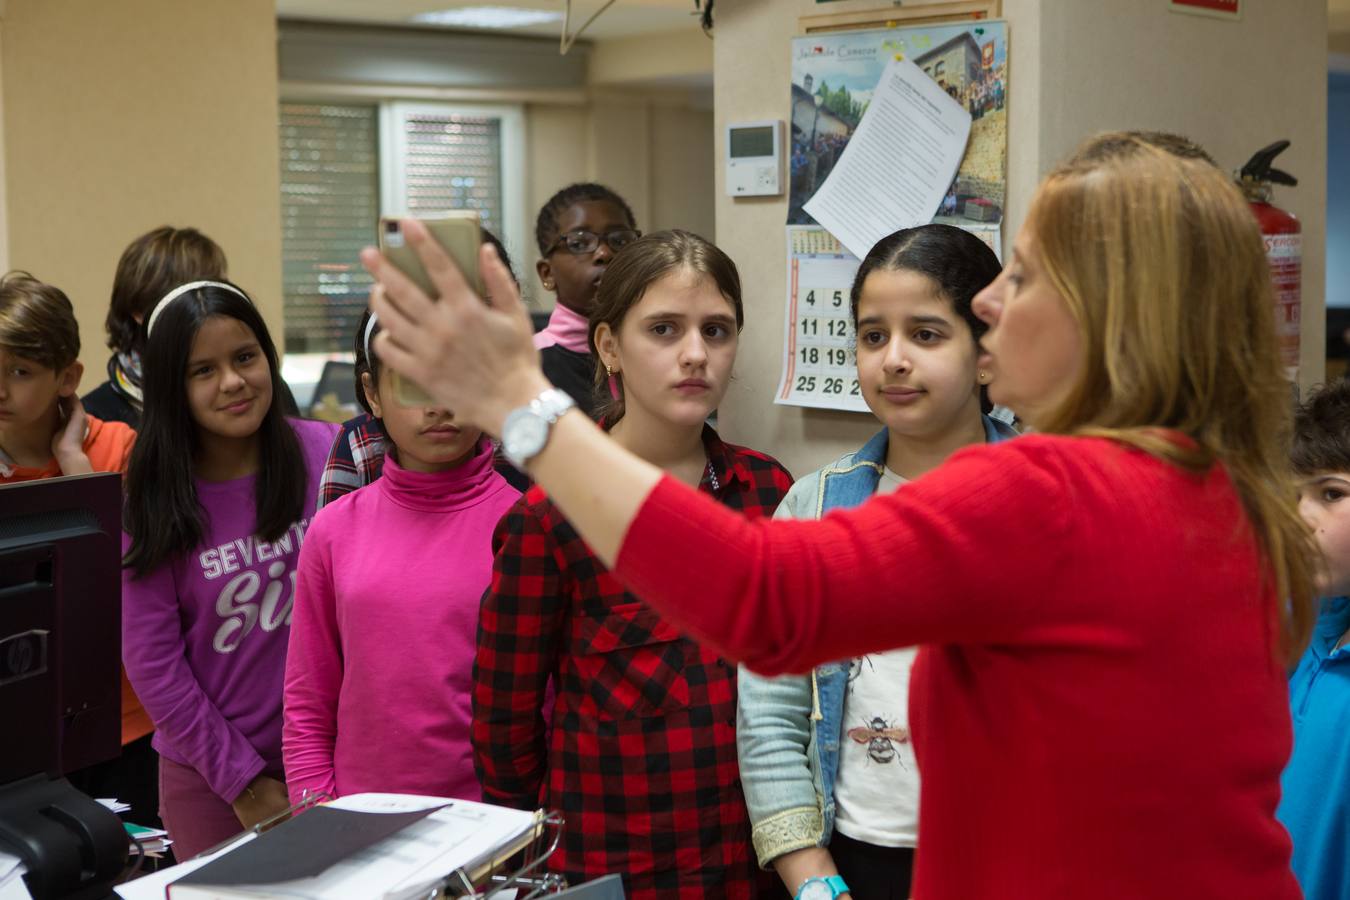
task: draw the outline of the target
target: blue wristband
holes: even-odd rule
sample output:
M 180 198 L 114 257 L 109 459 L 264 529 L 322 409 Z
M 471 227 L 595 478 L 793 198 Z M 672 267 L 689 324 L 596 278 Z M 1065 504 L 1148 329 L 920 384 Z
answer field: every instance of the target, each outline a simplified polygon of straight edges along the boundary
M 813 877 L 806 880 L 798 889 L 793 900 L 832 900 L 850 891 L 842 875 L 833 875 L 828 877 Z M 807 889 L 815 887 L 814 891 Z

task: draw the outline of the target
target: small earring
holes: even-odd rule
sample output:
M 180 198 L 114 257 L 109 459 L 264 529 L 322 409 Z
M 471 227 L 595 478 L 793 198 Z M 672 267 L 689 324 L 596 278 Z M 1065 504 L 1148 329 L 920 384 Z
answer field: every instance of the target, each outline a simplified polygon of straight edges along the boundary
M 989 378 L 989 373 L 983 371 L 978 372 L 978 379 L 981 383 L 986 382 Z
M 609 364 L 605 364 L 605 370 L 608 377 L 612 378 L 614 374 L 612 368 Z
M 543 282 L 543 284 L 546 290 L 554 290 L 554 284 L 551 280 L 547 280 Z

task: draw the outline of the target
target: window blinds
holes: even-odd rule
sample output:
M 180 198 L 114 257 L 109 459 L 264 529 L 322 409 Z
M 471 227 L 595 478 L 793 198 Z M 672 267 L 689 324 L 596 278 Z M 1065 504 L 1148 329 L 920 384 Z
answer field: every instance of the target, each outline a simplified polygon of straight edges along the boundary
M 371 281 L 357 259 L 360 249 L 376 242 L 376 223 L 379 212 L 379 130 L 377 106 L 283 103 L 280 112 L 283 276 L 285 323 L 285 353 L 346 352 L 351 348 L 357 323 L 367 304 Z
M 502 227 L 502 128 L 500 118 L 417 111 L 407 113 L 403 121 L 405 157 L 402 161 L 406 188 L 406 206 L 410 214 L 426 214 L 453 209 L 477 209 L 483 226 L 503 240 Z

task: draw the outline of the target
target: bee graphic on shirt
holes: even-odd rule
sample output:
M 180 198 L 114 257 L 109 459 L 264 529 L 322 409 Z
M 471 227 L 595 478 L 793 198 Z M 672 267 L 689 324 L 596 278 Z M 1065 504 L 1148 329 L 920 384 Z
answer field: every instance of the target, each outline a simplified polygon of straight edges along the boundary
M 897 745 L 909 742 L 909 732 L 907 728 L 896 726 L 880 716 L 874 716 L 862 726 L 849 729 L 847 733 L 849 738 L 856 743 L 866 745 L 868 757 L 877 764 L 888 764 L 897 760 Z M 905 763 L 899 762 L 903 768 Z

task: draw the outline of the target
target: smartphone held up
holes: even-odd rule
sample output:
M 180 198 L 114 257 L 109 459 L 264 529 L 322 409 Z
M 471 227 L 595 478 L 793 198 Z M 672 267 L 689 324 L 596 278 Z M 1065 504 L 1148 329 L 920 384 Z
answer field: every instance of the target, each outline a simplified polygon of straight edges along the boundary
M 486 293 L 477 261 L 482 240 L 479 214 L 472 210 L 457 210 L 438 214 L 434 217 L 421 220 L 428 232 L 449 255 L 470 285 L 483 297 Z M 439 295 L 414 248 L 405 242 L 400 218 L 381 217 L 378 231 L 379 248 L 388 261 L 408 277 L 432 300 L 439 299 Z M 418 385 L 393 372 L 396 401 L 406 406 L 422 406 L 434 404 L 433 399 Z

